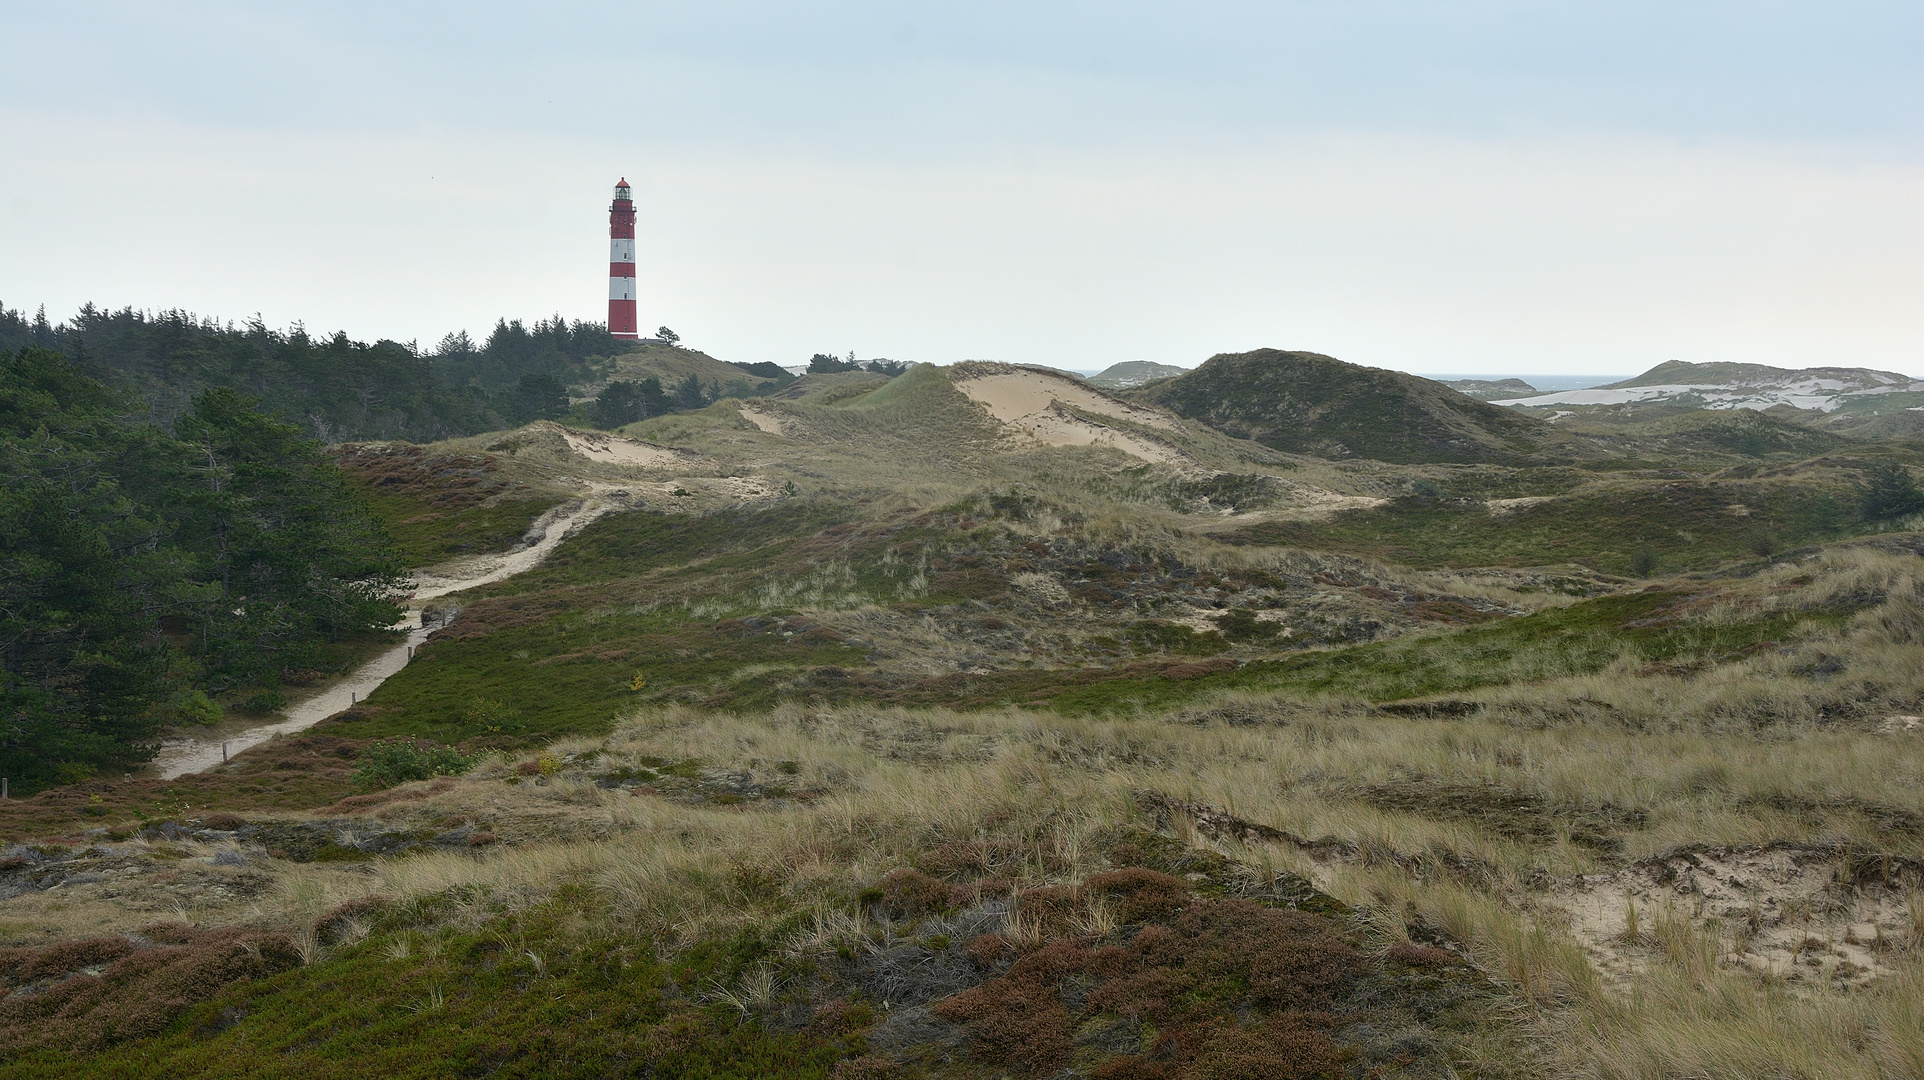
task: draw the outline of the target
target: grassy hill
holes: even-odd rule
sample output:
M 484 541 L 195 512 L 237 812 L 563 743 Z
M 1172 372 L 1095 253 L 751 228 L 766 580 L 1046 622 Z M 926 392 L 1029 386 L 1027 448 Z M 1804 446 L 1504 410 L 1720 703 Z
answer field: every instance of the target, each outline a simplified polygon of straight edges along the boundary
M 805 377 L 783 390 L 596 433 L 545 423 L 431 444 L 342 447 L 340 463 L 421 562 L 522 552 L 527 522 L 564 498 L 605 509 L 534 566 L 437 601 L 449 616 L 388 680 L 321 724 L 178 780 L 106 777 L 1 804 L 0 951 L 0 1076 L 626 1075 L 820 1078 L 1358 1076 L 1903 1076 L 1924 1054 L 1916 988 L 1924 985 L 1924 775 L 1923 534 L 1912 516 L 1868 517 L 1860 494 L 1875 462 L 1914 478 L 1924 456 L 1913 444 L 1845 439 L 1778 416 L 1691 411 L 1635 422 L 1522 419 L 1434 384 L 1306 353 L 1219 355 L 1199 370 L 1120 396 L 1044 370 L 992 364 Z
M 1126 389 L 1159 379 L 1179 376 L 1186 373 L 1187 369 L 1146 361 L 1128 361 L 1114 364 L 1086 380 L 1092 385 L 1110 389 Z
M 1194 371 L 1133 391 L 1133 396 L 1206 424 L 1236 438 L 1249 439 L 1278 450 L 1339 459 L 1357 457 L 1400 463 L 1436 462 L 1499 463 L 1524 461 L 1555 445 L 1555 435 L 1539 421 L 1477 401 L 1443 385 L 1402 373 L 1353 365 L 1320 354 L 1263 349 L 1245 353 L 1217 354 Z
M 1766 365 L 1728 362 L 1695 363 L 1679 361 L 1668 361 L 1632 378 L 1607 385 L 1608 389 L 1666 385 L 1707 385 L 1711 386 L 1782 383 L 1802 378 L 1832 379 L 1854 384 L 1909 384 L 1910 377 L 1899 373 L 1852 367 L 1828 366 L 1799 369 L 1786 369 Z
M 612 367 L 601 377 L 578 387 L 584 397 L 591 397 L 609 382 L 622 380 L 638 382 L 649 377 L 657 378 L 665 388 L 672 388 L 691 376 L 703 384 L 737 396 L 753 393 L 767 386 L 780 385 L 783 381 L 749 373 L 740 367 L 714 358 L 698 350 L 668 345 L 640 344 L 614 356 Z

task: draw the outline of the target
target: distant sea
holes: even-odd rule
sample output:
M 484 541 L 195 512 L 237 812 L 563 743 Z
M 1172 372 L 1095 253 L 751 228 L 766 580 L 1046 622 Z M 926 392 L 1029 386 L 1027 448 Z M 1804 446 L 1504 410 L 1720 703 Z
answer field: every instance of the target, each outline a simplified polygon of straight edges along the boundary
M 1510 378 L 1520 379 L 1539 390 L 1544 392 L 1584 389 L 1605 385 L 1631 378 L 1629 374 L 1609 375 L 1495 374 L 1457 374 L 1417 373 L 1421 377 L 1438 381 L 1450 381 L 1468 379 L 1495 381 Z

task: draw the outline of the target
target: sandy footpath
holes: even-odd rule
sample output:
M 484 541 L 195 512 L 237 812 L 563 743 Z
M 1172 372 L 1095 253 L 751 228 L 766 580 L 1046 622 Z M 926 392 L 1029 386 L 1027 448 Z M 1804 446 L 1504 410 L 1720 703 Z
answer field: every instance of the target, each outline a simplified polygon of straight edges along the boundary
M 407 615 L 395 628 L 409 630 L 405 640 L 385 651 L 319 693 L 291 705 L 276 722 L 231 730 L 219 730 L 165 740 L 152 764 L 164 780 L 218 766 L 227 756 L 260 744 L 276 736 L 301 731 L 352 706 L 406 666 L 411 654 L 437 626 L 420 627 L 420 609 L 429 601 L 459 591 L 503 580 L 539 565 L 566 537 L 619 506 L 613 501 L 592 497 L 565 503 L 548 511 L 532 524 L 525 538 L 527 545 L 511 552 L 479 556 L 415 571 L 416 589 L 410 597 Z

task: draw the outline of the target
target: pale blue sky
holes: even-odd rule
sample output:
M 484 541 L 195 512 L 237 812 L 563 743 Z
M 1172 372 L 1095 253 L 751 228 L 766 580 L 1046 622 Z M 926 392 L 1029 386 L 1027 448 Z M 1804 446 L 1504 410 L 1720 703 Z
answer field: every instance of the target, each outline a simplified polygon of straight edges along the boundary
M 430 342 L 452 328 L 483 331 L 497 315 L 603 317 L 606 188 L 626 173 L 641 204 L 642 316 L 727 359 L 795 361 L 820 348 L 943 362 L 977 356 L 1089 369 L 1128 358 L 1192 365 L 1216 351 L 1275 345 L 1415 371 L 1634 372 L 1667 359 L 1860 364 L 1920 372 L 1924 274 L 1924 5 L 1888 3 L 486 4 L 61 4 L 1 3 L 0 301 L 64 315 L 82 301 L 164 307 Z

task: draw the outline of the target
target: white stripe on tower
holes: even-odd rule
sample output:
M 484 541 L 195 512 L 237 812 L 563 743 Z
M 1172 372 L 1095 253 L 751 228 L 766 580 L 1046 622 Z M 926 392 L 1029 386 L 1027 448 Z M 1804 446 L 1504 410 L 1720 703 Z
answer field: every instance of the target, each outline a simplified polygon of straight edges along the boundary
M 624 178 L 616 185 L 614 201 L 610 208 L 610 276 L 608 328 L 613 337 L 628 339 L 638 339 L 637 295 L 635 271 L 634 225 L 637 215 L 633 207 L 631 189 Z

